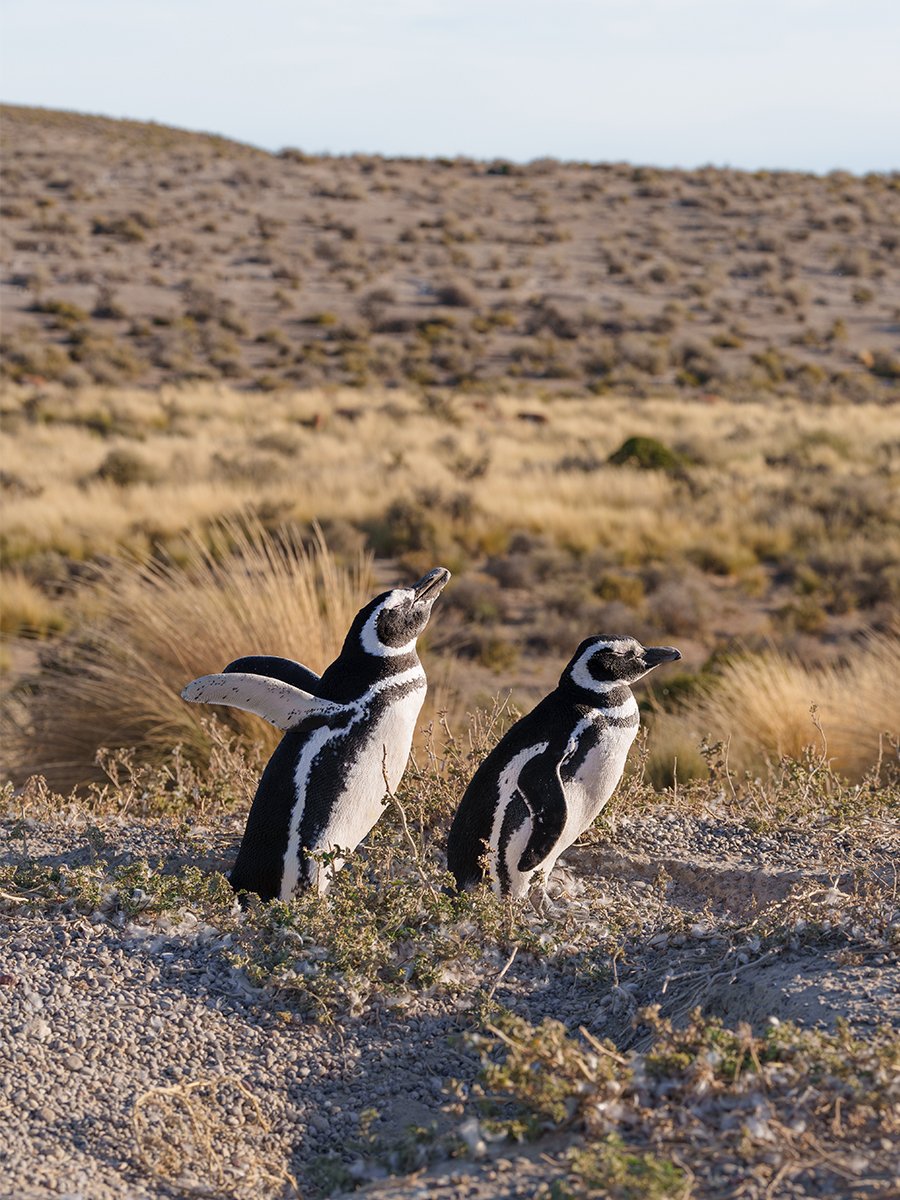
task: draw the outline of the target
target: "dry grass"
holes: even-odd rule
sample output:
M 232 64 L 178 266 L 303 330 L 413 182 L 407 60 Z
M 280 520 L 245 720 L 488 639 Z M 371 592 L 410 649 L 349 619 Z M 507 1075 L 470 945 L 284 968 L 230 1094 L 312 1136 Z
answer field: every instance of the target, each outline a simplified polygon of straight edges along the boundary
M 742 657 L 728 664 L 701 695 L 687 702 L 680 711 L 656 716 L 650 772 L 657 778 L 671 780 L 676 756 L 681 762 L 680 778 L 690 777 L 701 738 L 707 737 L 730 742 L 729 757 L 734 768 L 758 770 L 766 760 L 801 758 L 806 748 L 815 748 L 840 772 L 857 779 L 890 750 L 889 739 L 900 736 L 900 640 L 886 636 L 871 636 L 843 664 L 812 669 L 774 651 L 762 656 Z
M 871 525 L 885 552 L 900 557 L 900 543 L 886 519 L 897 503 L 890 481 L 891 447 L 900 442 L 900 411 L 877 405 L 857 405 L 850 425 L 841 410 L 817 410 L 798 404 L 705 404 L 687 400 L 574 399 L 534 409 L 541 423 L 520 419 L 521 401 L 501 395 L 486 401 L 459 396 L 436 408 L 409 394 L 294 392 L 262 404 L 260 397 L 208 387 L 150 393 L 88 389 L 73 395 L 58 391 L 6 390 L 0 451 L 17 465 L 18 490 L 8 497 L 2 544 L 8 562 L 52 550 L 72 558 L 175 541 L 181 532 L 248 505 L 292 519 L 349 522 L 396 547 L 396 530 L 382 528 L 392 503 L 418 506 L 422 519 L 409 540 L 442 541 L 470 554 L 500 549 L 514 530 L 537 531 L 582 553 L 602 547 L 625 564 L 716 555 L 718 570 L 747 570 L 762 556 L 838 536 L 866 538 L 856 519 L 860 506 L 876 506 L 871 475 L 880 472 L 886 479 Z M 610 465 L 606 460 L 635 433 L 672 443 L 692 463 L 689 476 Z M 122 487 L 96 477 L 109 452 L 130 446 L 156 480 Z M 841 489 L 829 512 L 823 473 L 831 491 Z
M 736 760 L 755 764 L 814 737 L 807 710 L 817 702 L 836 760 L 856 774 L 877 754 L 878 733 L 898 731 L 893 708 L 877 689 L 851 720 L 834 683 L 868 631 L 879 630 L 885 647 L 896 631 L 892 615 L 900 598 L 900 529 L 895 448 L 900 442 L 900 410 L 877 404 L 823 410 L 799 403 L 707 403 L 684 399 L 573 398 L 527 405 L 514 396 L 416 396 L 400 392 L 287 392 L 271 399 L 202 384 L 179 390 L 8 388 L 0 399 L 4 418 L 0 452 L 16 471 L 6 475 L 0 547 L 23 596 L 38 598 L 80 629 L 104 624 L 119 648 L 104 654 L 114 663 L 133 640 L 143 682 L 124 703 L 129 713 L 140 697 L 147 718 L 123 721 L 118 702 L 90 709 L 101 721 L 93 745 L 206 745 L 196 716 L 172 707 L 181 681 L 244 652 L 266 650 L 316 659 L 317 639 L 287 627 L 280 582 L 246 589 L 244 625 L 234 606 L 212 622 L 186 612 L 176 565 L 222 562 L 221 519 L 253 513 L 261 528 L 323 526 L 333 554 L 353 566 L 365 546 L 415 572 L 445 562 L 457 576 L 428 634 L 426 653 L 437 707 L 487 705 L 498 691 L 512 690 L 518 708 L 527 709 L 554 684 L 563 662 L 586 633 L 628 631 L 649 643 L 674 642 L 684 651 L 687 676 L 671 672 L 653 681 L 672 714 L 656 723 L 653 778 L 668 781 L 676 754 L 681 778 L 703 771 L 697 743 L 707 732 L 733 737 Z M 743 686 L 719 668 L 740 647 L 751 657 L 772 648 L 795 664 L 776 687 L 763 668 Z M 655 437 L 677 455 L 678 469 L 652 470 L 609 462 L 628 437 Z M 92 588 L 71 586 L 89 563 L 124 554 L 144 562 L 140 570 L 103 566 Z M 720 689 L 714 702 L 696 700 L 686 722 L 665 693 L 699 695 L 697 673 Z M 197 611 L 207 613 L 225 568 L 216 565 Z M 749 694 L 763 695 L 756 707 L 779 715 L 760 733 Z M 170 646 L 181 642 L 179 653 L 144 645 L 144 629 Z M 63 737 L 46 716 L 48 745 Z M 161 683 L 154 683 L 157 661 L 170 662 Z M 32 751 L 25 757 L 35 768 L 48 757 Z M 135 597 L 157 597 L 151 614 Z M 86 678 L 96 676 L 92 649 Z M 252 569 L 268 574 L 265 557 Z
M 58 605 L 53 602 L 20 571 L 11 571 L 0 576 L 0 633 L 6 637 L 44 638 L 65 628 L 66 620 Z
M 285 1167 L 272 1166 L 273 1149 L 270 1123 L 263 1114 L 259 1101 L 241 1080 L 224 1075 L 183 1084 L 153 1088 L 137 1097 L 132 1116 L 137 1155 L 144 1170 L 182 1195 L 262 1198 L 300 1196 L 296 1182 Z
M 137 747 L 142 760 L 166 756 L 177 743 L 190 758 L 206 758 L 211 748 L 204 712 L 181 701 L 180 690 L 191 678 L 221 669 L 229 659 L 253 652 L 302 658 L 313 670 L 321 670 L 336 656 L 353 616 L 371 592 L 371 563 L 361 554 L 350 567 L 339 567 L 320 537 L 307 550 L 287 527 L 273 535 L 252 519 L 219 523 L 211 532 L 208 544 L 188 535 L 180 562 L 153 560 L 115 561 L 103 567 L 88 591 L 81 618 L 66 638 L 43 656 L 37 679 L 22 683 L 8 708 L 6 750 L 16 775 L 40 772 L 62 788 L 101 776 L 94 764 L 98 749 Z M 228 712 L 227 718 L 263 745 L 274 746 L 278 733 L 256 717 Z
M 515 1116 L 486 1123 L 519 1139 L 566 1132 L 575 1135 L 575 1146 L 558 1163 L 565 1175 L 549 1187 L 549 1194 L 571 1200 L 599 1196 L 663 1198 L 730 1194 L 733 1180 L 753 1178 L 763 1184 L 766 1196 L 827 1194 L 836 1183 L 847 1196 L 881 1193 L 888 1184 L 891 1140 L 899 1130 L 895 1095 L 900 1081 L 900 1041 L 887 1025 L 862 1039 L 842 1022 L 835 1032 L 805 1030 L 789 1022 L 775 1022 L 762 1038 L 740 1021 L 733 1030 L 696 1009 L 679 1029 L 653 1006 L 638 1015 L 653 1037 L 647 1052 L 622 1055 L 610 1040 L 601 1042 L 582 1026 L 578 1040 L 561 1023 L 546 1018 L 538 1027 L 505 1011 L 474 1040 L 482 1048 L 487 1111 L 502 1096 L 515 1101 Z M 724 1163 L 730 1166 L 725 1192 L 722 1173 L 713 1184 L 709 1168 L 718 1173 Z

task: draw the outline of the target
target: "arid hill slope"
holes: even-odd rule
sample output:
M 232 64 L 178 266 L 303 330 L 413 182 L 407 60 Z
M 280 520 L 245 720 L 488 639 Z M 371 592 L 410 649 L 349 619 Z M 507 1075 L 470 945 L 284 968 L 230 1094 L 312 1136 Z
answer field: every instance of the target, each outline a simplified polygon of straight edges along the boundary
M 775 390 L 813 399 L 896 397 L 900 372 L 900 175 L 811 175 L 721 170 L 669 171 L 618 164 L 383 159 L 378 157 L 314 158 L 290 149 L 274 155 L 216 137 L 131 122 L 5 105 L 2 112 L 4 375 L 77 384 L 223 378 L 257 388 L 340 383 L 578 391 L 684 389 L 741 396 Z

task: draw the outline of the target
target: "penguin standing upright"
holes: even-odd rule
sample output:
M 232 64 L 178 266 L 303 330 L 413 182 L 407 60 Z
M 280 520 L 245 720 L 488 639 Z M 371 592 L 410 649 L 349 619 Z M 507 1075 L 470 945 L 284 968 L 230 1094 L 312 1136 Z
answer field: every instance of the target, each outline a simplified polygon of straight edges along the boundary
M 416 640 L 426 626 L 434 604 L 451 575 L 438 566 L 411 587 L 391 590 L 370 601 L 355 617 L 339 655 L 320 677 L 296 661 L 267 656 L 251 656 L 234 661 L 220 674 L 201 677 L 186 686 L 181 696 L 188 701 L 227 705 L 253 712 L 285 731 L 260 780 L 230 880 L 235 890 L 255 892 L 264 899 L 288 899 L 298 890 L 311 887 L 326 891 L 332 872 L 344 864 L 338 853 L 327 868 L 319 860 L 323 852 L 353 850 L 372 828 L 384 810 L 385 793 L 396 788 L 406 767 L 416 721 L 426 693 L 426 677 L 416 651 Z
M 639 710 L 629 685 L 662 663 L 681 659 L 680 651 L 671 647 L 644 648 L 634 637 L 594 637 L 584 640 L 562 674 L 557 688 L 508 731 L 479 767 L 468 786 L 452 824 L 448 844 L 448 865 L 461 891 L 476 885 L 483 877 L 485 855 L 495 893 L 525 897 L 539 868 L 546 881 L 557 859 L 595 820 L 617 786 L 639 725 Z

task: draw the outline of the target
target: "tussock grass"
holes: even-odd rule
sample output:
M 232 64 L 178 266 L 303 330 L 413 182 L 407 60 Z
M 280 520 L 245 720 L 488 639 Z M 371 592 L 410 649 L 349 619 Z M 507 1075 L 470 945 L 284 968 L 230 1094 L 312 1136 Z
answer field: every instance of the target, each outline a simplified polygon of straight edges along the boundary
M 322 670 L 338 652 L 350 622 L 371 591 L 371 562 L 362 554 L 348 567 L 339 566 L 320 536 L 306 549 L 289 528 L 270 534 L 256 520 L 222 522 L 210 531 L 207 543 L 190 534 L 183 542 L 180 563 L 150 559 L 116 560 L 100 568 L 87 597 L 85 613 L 66 638 L 44 654 L 37 679 L 20 684 L 5 720 L 8 761 L 16 777 L 41 772 L 57 787 L 68 788 L 102 776 L 96 761 L 98 750 L 137 747 L 143 760 L 164 759 L 177 744 L 190 759 L 207 759 L 211 749 L 207 710 L 183 703 L 179 691 L 192 677 L 220 670 L 229 659 L 254 652 L 302 658 L 313 670 Z M 257 717 L 230 711 L 215 714 L 264 747 L 273 747 L 280 734 Z
M 44 638 L 65 628 L 67 618 L 57 605 L 51 600 L 20 571 L 11 571 L 0 576 L 0 633 L 9 637 Z
M 650 764 L 651 777 L 658 782 L 671 782 L 675 757 L 681 762 L 681 779 L 700 772 L 697 747 L 704 736 L 730 742 L 729 759 L 736 769 L 758 770 L 765 762 L 788 758 L 800 759 L 813 746 L 838 772 L 859 779 L 889 750 L 887 738 L 900 736 L 900 638 L 873 634 L 843 664 L 811 668 L 775 651 L 759 656 L 745 656 L 728 663 L 714 681 L 676 713 L 659 714 L 654 727 L 654 744 Z
M 739 644 L 757 653 L 770 643 L 783 652 L 765 657 L 763 666 L 719 672 L 714 697 L 699 697 L 689 707 L 658 717 L 651 769 L 655 783 L 670 783 L 677 754 L 680 781 L 704 772 L 697 748 L 702 737 L 731 738 L 733 762 L 753 768 L 818 739 L 807 710 L 815 703 L 837 766 L 858 776 L 878 755 L 878 734 L 897 731 L 896 710 L 873 658 L 852 710 L 841 701 L 841 668 L 815 664 L 855 660 L 854 641 L 865 628 L 887 629 L 900 594 L 900 541 L 893 461 L 900 438 L 900 409 L 861 403 L 852 412 L 782 400 L 705 403 L 673 396 L 640 400 L 614 395 L 533 400 L 525 421 L 521 396 L 313 389 L 280 392 L 275 399 L 200 383 L 178 390 L 6 388 L 1 397 L 0 454 L 16 467 L 5 480 L 0 549 L 10 569 L 35 580 L 78 573 L 105 556 L 167 557 L 165 591 L 158 580 L 148 582 L 180 625 L 182 649 L 197 641 L 188 671 L 217 667 L 245 647 L 271 650 L 229 616 L 209 624 L 182 610 L 174 564 L 191 564 L 195 539 L 216 522 L 254 512 L 264 527 L 322 525 L 335 552 L 352 558 L 365 545 L 416 573 L 442 561 L 455 572 L 454 589 L 429 631 L 428 668 L 433 685 L 428 712 L 456 704 L 450 691 L 477 707 L 501 687 L 527 708 L 553 685 L 563 661 L 587 633 L 625 630 L 650 643 L 672 641 L 684 651 L 687 670 L 708 672 Z M 129 728 L 150 735 L 150 748 L 180 738 L 203 751 L 196 720 L 162 702 L 162 687 L 144 684 L 149 716 Z M 677 472 L 644 470 L 608 461 L 628 439 L 656 437 L 683 463 Z M 101 614 L 117 640 L 127 644 L 145 625 L 160 637 L 164 614 L 137 610 L 129 624 Z M 112 608 L 131 614 L 130 586 L 104 566 L 97 586 L 78 603 L 95 608 L 112 585 L 124 595 Z M 494 615 L 478 621 L 454 610 L 451 597 L 467 585 L 492 601 Z M 101 478 L 103 463 L 139 458 L 142 472 L 127 482 Z M 278 639 L 291 656 L 316 654 L 305 638 Z M 279 629 L 280 616 L 256 611 L 253 597 L 254 629 Z M 93 709 L 113 731 L 120 725 L 118 707 Z M 99 729 L 94 744 L 125 745 Z M 46 761 L 29 752 L 29 770 Z M 82 612 L 80 630 L 94 622 Z

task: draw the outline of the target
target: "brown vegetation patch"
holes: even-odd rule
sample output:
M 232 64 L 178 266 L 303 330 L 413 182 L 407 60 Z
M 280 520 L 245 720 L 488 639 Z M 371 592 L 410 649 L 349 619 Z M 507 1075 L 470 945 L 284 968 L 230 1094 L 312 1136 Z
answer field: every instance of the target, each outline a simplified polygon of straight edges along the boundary
M 886 400 L 896 394 L 896 334 L 900 292 L 896 230 L 900 192 L 896 174 L 818 176 L 785 172 L 651 170 L 623 165 L 543 161 L 507 169 L 463 158 L 441 161 L 272 154 L 218 138 L 150 125 L 5 105 L 3 112 L 5 191 L 3 248 L 15 267 L 1 281 L 5 378 L 157 384 L 187 379 L 225 379 L 264 390 L 320 384 L 463 387 L 481 392 L 514 385 L 536 391 L 652 394 L 663 387 L 750 397 L 774 392 L 819 400 Z

